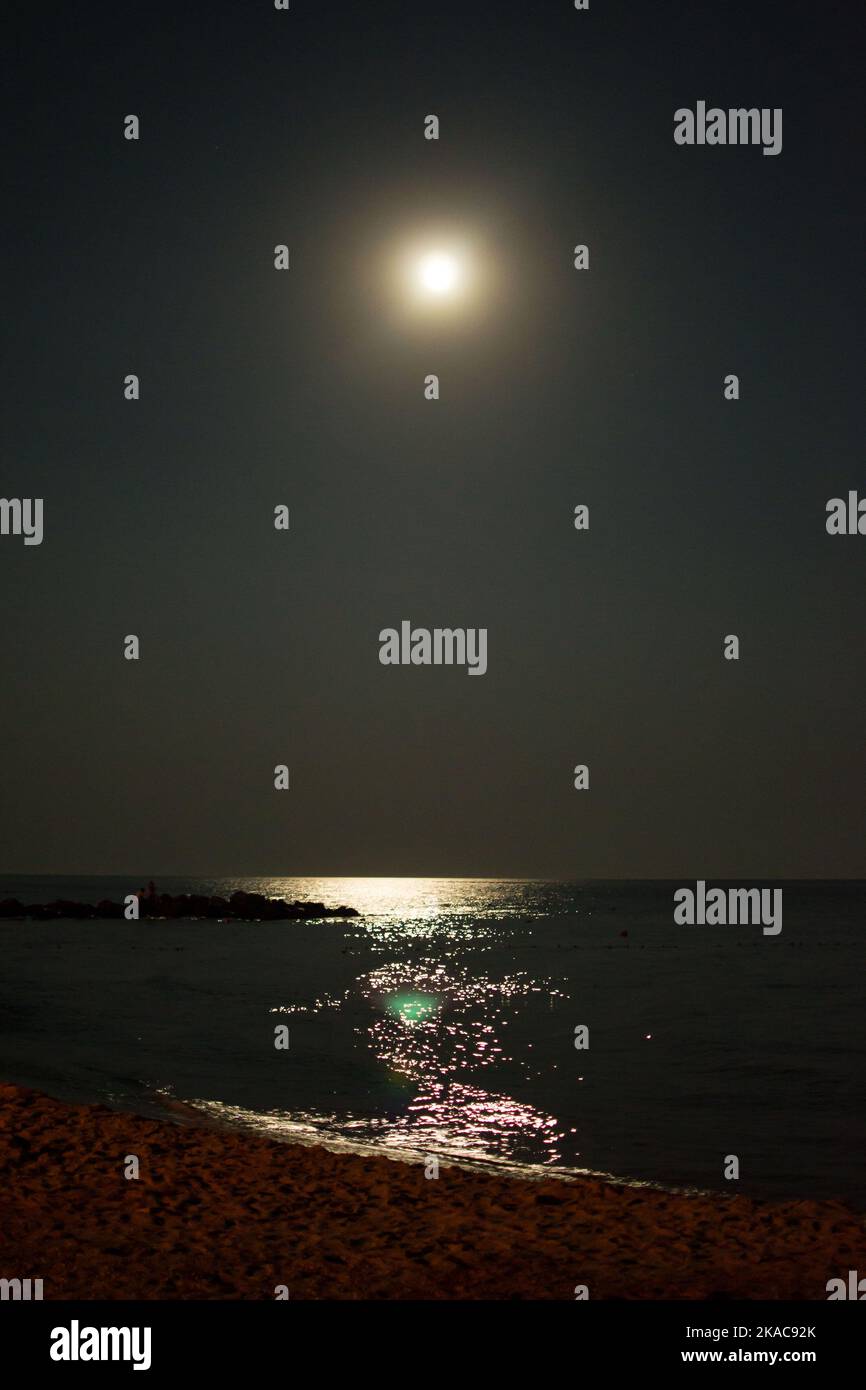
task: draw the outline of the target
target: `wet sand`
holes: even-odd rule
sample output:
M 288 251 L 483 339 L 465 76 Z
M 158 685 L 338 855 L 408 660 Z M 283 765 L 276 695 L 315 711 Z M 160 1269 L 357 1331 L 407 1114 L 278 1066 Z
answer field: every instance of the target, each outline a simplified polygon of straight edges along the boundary
M 244 1134 L 141 1118 L 95 1106 L 70 1106 L 16 1086 L 0 1084 L 0 1277 L 43 1278 L 45 1299 L 274 1299 L 276 1285 L 286 1285 L 292 1299 L 574 1299 L 576 1285 L 587 1285 L 590 1299 L 826 1299 L 826 1280 L 866 1266 L 864 1219 L 840 1203 L 823 1201 L 756 1202 L 737 1195 L 673 1195 L 589 1179 L 575 1183 L 526 1181 L 442 1166 L 438 1179 L 426 1179 L 423 1166 L 279 1143 Z M 140 1178 L 123 1177 L 127 1155 L 139 1156 Z

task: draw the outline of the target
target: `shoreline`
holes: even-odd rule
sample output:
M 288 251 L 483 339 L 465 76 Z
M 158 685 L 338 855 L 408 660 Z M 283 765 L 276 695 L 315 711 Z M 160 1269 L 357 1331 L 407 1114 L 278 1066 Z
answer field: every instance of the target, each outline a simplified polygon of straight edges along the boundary
M 425 1162 L 429 1154 L 420 1149 L 346 1138 L 342 1136 L 321 1133 L 299 1124 L 296 1129 L 273 1136 L 246 1118 L 217 1116 L 205 1105 L 176 1099 L 166 1092 L 152 1092 L 153 1101 L 163 1107 L 167 1119 L 193 1126 L 198 1124 L 229 1134 L 266 1138 L 275 1143 L 322 1150 L 341 1156 L 380 1158 L 416 1166 Z M 632 1177 L 599 1170 L 513 1163 L 481 1155 L 453 1153 L 439 1149 L 435 1152 L 441 1167 L 455 1167 L 465 1171 L 497 1176 L 516 1182 L 535 1183 L 544 1181 L 579 1184 L 589 1179 L 616 1187 L 656 1191 L 668 1195 L 713 1197 L 713 1189 Z
M 422 1149 L 367 1141 L 319 1131 L 312 1126 L 299 1122 L 272 1134 L 246 1116 L 256 1114 L 240 1110 L 227 1116 L 223 1106 L 216 1115 L 208 1103 L 179 1099 L 168 1090 L 142 1089 L 141 1094 L 149 1101 L 146 1108 L 136 1104 L 134 1097 L 74 1100 L 26 1081 L 7 1077 L 0 1083 L 69 1108 L 90 1108 L 147 1120 L 166 1121 L 171 1124 L 234 1136 L 262 1138 L 279 1145 L 326 1151 L 335 1155 L 367 1159 L 378 1158 L 414 1166 L 423 1165 L 429 1155 Z M 455 1153 L 437 1149 L 436 1153 L 440 1166 L 495 1176 L 521 1183 L 555 1182 L 578 1185 L 590 1179 L 609 1186 L 657 1192 L 670 1196 L 693 1196 L 725 1199 L 726 1195 L 710 1188 L 619 1174 L 610 1171 L 515 1163 L 475 1154 Z M 776 1202 L 801 1200 L 791 1195 Z M 851 1207 L 856 1217 L 860 1209 Z
M 826 1300 L 826 1281 L 866 1265 L 864 1218 L 839 1201 L 762 1201 L 732 1194 L 673 1192 L 590 1177 L 533 1179 L 483 1172 L 443 1159 L 437 1179 L 425 1178 L 424 1165 L 397 1158 L 332 1151 L 319 1145 L 271 1140 L 242 1130 L 146 1117 L 97 1105 L 72 1105 L 12 1084 L 0 1083 L 0 1278 L 43 1278 L 45 1299 L 273 1299 L 278 1285 L 296 1299 L 513 1299 L 574 1300 L 576 1285 L 587 1285 L 589 1299 L 761 1299 Z M 137 1180 L 123 1176 L 131 1154 L 140 1162 Z

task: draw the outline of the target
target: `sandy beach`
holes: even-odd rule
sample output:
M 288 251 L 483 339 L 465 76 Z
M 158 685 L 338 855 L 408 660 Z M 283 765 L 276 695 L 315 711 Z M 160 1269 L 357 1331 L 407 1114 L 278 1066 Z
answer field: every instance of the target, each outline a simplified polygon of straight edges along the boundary
M 45 1299 L 272 1299 L 279 1284 L 298 1299 L 573 1299 L 576 1284 L 588 1285 L 590 1299 L 826 1299 L 826 1280 L 866 1264 L 863 1218 L 839 1202 L 806 1200 L 764 1204 L 734 1195 L 674 1195 L 594 1180 L 532 1182 L 442 1166 L 438 1179 L 425 1178 L 423 1166 L 380 1157 L 367 1158 L 110 1111 L 100 1106 L 72 1106 L 6 1083 L 0 1089 L 0 1277 L 43 1278 Z M 140 1178 L 123 1177 L 128 1154 L 139 1157 Z

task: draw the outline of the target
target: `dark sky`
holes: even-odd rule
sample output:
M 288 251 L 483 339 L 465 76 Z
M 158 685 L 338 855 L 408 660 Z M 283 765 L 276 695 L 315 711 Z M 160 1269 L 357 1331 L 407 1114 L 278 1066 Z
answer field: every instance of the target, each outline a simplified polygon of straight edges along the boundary
M 294 1 L 287 15 L 267 1 L 147 3 L 15 6 L 5 127 L 3 496 L 45 498 L 44 544 L 2 536 L 2 868 L 10 872 L 490 874 L 580 877 L 864 876 L 864 591 L 866 537 L 827 537 L 826 500 L 866 486 L 859 437 L 862 162 L 856 5 L 599 1 L 577 14 L 568 0 Z M 440 225 L 462 229 L 481 247 L 492 288 L 472 316 L 395 318 L 380 275 L 386 249 Z M 487 627 L 489 672 L 380 666 L 378 632 L 407 618 L 420 627 Z M 783 108 L 783 150 L 677 147 L 672 113 L 695 103 Z M 573 270 L 572 246 L 590 244 L 591 271 Z M 141 375 L 142 400 L 123 401 L 126 373 Z M 572 790 L 572 767 L 590 765 L 590 792 Z M 741 637 L 740 663 L 722 660 L 725 634 Z M 291 766 L 291 791 L 273 790 L 274 764 Z M 122 659 L 125 634 L 140 635 L 141 661 Z M 141 141 L 123 140 L 124 115 L 140 115 Z M 291 532 L 273 530 L 273 507 L 291 507 Z M 439 373 L 443 398 L 425 402 L 423 378 Z M 291 271 L 273 270 L 273 246 L 290 246 Z M 722 399 L 726 373 L 740 375 L 741 400 Z M 572 529 L 575 504 L 590 505 L 590 531 Z M 441 117 L 440 141 L 422 138 L 427 113 Z

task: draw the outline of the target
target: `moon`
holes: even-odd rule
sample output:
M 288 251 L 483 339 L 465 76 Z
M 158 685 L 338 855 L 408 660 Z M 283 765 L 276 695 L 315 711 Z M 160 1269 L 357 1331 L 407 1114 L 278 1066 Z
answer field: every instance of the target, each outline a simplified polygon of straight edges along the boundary
M 423 256 L 418 263 L 417 272 L 419 283 L 427 292 L 437 297 L 450 296 L 458 288 L 461 276 L 459 263 L 455 256 L 447 252 L 436 251 Z
M 497 308 L 500 297 L 501 267 L 496 244 L 487 233 L 462 224 L 458 219 L 438 219 L 431 223 L 397 228 L 376 254 L 372 277 L 364 268 L 364 291 L 372 314 L 383 312 L 390 330 L 413 333 L 444 332 L 455 335 L 476 330 Z M 373 294 L 382 295 L 377 306 Z

